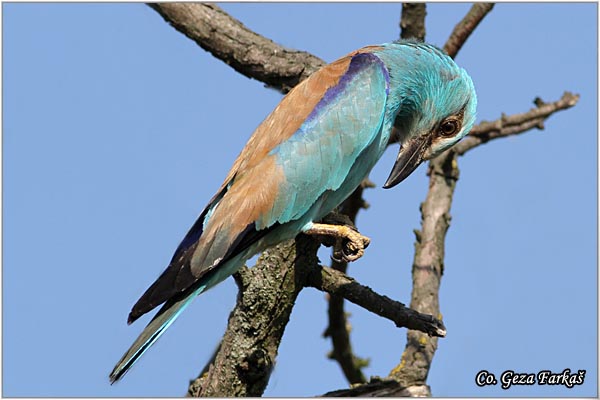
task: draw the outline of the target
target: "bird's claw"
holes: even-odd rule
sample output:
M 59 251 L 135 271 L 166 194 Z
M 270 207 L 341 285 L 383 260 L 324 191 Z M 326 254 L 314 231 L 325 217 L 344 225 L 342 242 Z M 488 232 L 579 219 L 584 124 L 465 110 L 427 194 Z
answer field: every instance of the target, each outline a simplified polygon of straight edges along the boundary
M 329 247 L 333 245 L 334 249 L 332 260 L 339 262 L 351 262 L 360 258 L 364 255 L 364 251 L 370 243 L 370 239 L 359 233 L 354 226 L 342 225 L 334 225 L 319 223 L 315 223 L 311 228 L 303 233 L 316 235 L 322 243 Z
M 367 237 L 362 235 L 352 227 L 352 228 L 344 232 L 344 237 L 337 238 L 333 253 L 331 257 L 335 262 L 352 262 L 357 260 L 363 256 L 366 248 L 370 245 L 370 239 Z

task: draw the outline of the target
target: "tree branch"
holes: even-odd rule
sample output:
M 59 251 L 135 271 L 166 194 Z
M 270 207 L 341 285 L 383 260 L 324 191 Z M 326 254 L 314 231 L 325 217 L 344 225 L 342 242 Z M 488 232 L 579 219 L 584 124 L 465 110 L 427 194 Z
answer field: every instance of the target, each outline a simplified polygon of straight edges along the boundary
M 483 121 L 472 129 L 468 136 L 454 147 L 453 151 L 460 155 L 464 154 L 468 151 L 491 140 L 523 133 L 533 128 L 544 129 L 544 121 L 555 112 L 568 109 L 576 105 L 580 96 L 566 91 L 559 100 L 549 103 L 544 103 L 539 97 L 534 100 L 536 107 L 527 112 L 508 116 L 502 114 L 502 117 L 492 122 Z
M 425 26 L 426 8 L 426 3 L 402 3 L 402 9 L 400 23 L 401 32 L 400 37 L 404 39 L 415 38 L 420 40 L 424 40 L 426 32 Z
M 217 58 L 223 61 L 245 76 L 258 80 L 273 88 L 285 93 L 325 64 L 323 60 L 307 52 L 289 49 L 277 44 L 270 40 L 250 30 L 239 21 L 229 15 L 216 5 L 208 3 L 152 3 L 147 4 L 156 11 L 171 25 Z
M 441 318 L 439 308 L 439 288 L 444 268 L 445 237 L 451 218 L 449 212 L 458 175 L 458 169 L 455 152 L 446 152 L 430 162 L 428 174 L 430 178 L 429 189 L 426 199 L 421 205 L 421 231 L 415 230 L 416 239 L 415 252 L 412 271 L 413 285 L 410 307 L 421 312 L 432 314 Z M 419 332 L 407 331 L 407 343 L 399 365 L 390 372 L 390 376 L 399 381 L 401 385 L 405 387 L 425 385 L 430 366 L 437 347 L 437 338 L 424 335 Z
M 300 235 L 293 241 L 289 241 L 263 252 L 256 266 L 250 269 L 244 267 L 235 277 L 240 287 L 237 304 L 230 315 L 227 330 L 214 357 L 198 378 L 191 382 L 188 391 L 189 396 L 227 397 L 234 396 L 261 396 L 266 386 L 274 364 L 280 342 L 297 296 L 304 286 L 311 286 L 334 295 L 342 296 L 352 302 L 394 322 L 396 326 L 419 330 L 435 336 L 446 335 L 443 323 L 430 315 L 426 315 L 407 308 L 403 304 L 376 293 L 336 270 L 319 266 L 316 252 L 320 243 L 306 235 Z
M 464 18 L 457 24 L 443 48 L 450 57 L 454 58 L 469 37 L 484 17 L 492 10 L 494 3 L 475 3 Z
M 216 355 L 210 364 L 198 378 L 190 383 L 188 396 L 223 397 L 260 397 L 267 385 L 275 360 L 280 342 L 298 294 L 304 288 L 310 269 L 318 265 L 317 250 L 319 246 L 318 242 L 304 235 L 300 235 L 295 241 L 289 241 L 267 250 L 260 256 L 256 266 L 250 269 L 244 267 L 236 276 L 236 281 L 240 287 L 236 306 L 230 315 L 227 328 Z
M 395 323 L 397 327 L 405 327 L 423 332 L 429 336 L 443 337 L 446 333 L 446 329 L 442 322 L 430 315 L 423 314 L 407 307 L 403 304 L 387 297 L 376 293 L 371 289 L 358 283 L 352 278 L 334 269 L 320 266 L 311 270 L 307 283 L 310 286 L 329 293 L 341 296 L 350 301 L 380 316 L 390 320 Z

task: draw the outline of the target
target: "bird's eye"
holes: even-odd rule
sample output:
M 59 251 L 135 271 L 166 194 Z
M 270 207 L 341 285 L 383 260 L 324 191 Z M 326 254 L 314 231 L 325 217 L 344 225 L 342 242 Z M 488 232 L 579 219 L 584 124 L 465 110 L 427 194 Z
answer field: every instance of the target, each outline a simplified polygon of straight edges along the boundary
M 441 123 L 439 129 L 439 133 L 441 136 L 448 137 L 455 135 L 459 130 L 460 128 L 460 124 L 458 120 L 456 119 L 447 119 Z

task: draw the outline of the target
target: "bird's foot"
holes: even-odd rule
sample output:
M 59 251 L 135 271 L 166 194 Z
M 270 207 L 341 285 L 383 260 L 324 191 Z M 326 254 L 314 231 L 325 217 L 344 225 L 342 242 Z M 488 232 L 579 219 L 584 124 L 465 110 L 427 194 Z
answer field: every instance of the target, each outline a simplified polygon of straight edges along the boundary
M 359 233 L 353 225 L 335 225 L 319 223 L 315 223 L 311 228 L 303 233 L 312 235 L 325 236 L 325 240 L 321 240 L 326 246 L 334 244 L 333 260 L 339 262 L 351 262 L 360 258 L 364 255 L 364 251 L 370 243 L 370 239 Z M 332 238 L 336 241 L 332 243 L 327 238 Z

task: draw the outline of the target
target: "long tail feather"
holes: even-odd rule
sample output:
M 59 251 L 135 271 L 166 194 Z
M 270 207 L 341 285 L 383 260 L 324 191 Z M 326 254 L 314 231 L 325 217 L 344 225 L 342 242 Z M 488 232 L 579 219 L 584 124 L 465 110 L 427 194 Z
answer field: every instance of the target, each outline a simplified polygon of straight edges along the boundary
M 109 376 L 111 384 L 120 379 L 134 364 L 144 353 L 164 332 L 175 320 L 181 313 L 192 301 L 197 296 L 205 290 L 207 284 L 204 284 L 184 298 L 173 303 L 167 302 L 146 327 L 117 364 Z

